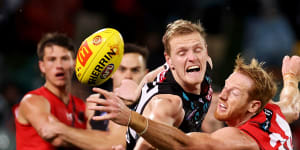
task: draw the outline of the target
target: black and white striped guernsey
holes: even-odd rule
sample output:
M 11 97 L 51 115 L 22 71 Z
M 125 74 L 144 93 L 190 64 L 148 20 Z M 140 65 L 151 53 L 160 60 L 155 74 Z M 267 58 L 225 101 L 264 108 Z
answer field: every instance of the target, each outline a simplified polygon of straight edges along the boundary
M 185 112 L 184 118 L 179 128 L 181 130 L 186 133 L 191 132 L 201 132 L 201 125 L 204 118 L 208 110 L 209 106 L 211 102 L 212 96 L 211 80 L 209 76 L 205 75 L 204 79 L 201 85 L 201 91 L 200 95 L 197 95 L 185 92 L 181 87 L 174 79 L 172 74 L 169 69 L 160 73 L 153 82 L 144 85 L 138 104 L 135 106 L 134 110 L 139 113 L 143 114 L 144 109 L 153 96 L 160 94 L 169 94 L 178 95 L 182 100 L 183 108 Z M 132 129 L 128 127 L 127 136 L 126 134 L 127 142 L 127 150 L 133 150 L 139 137 L 136 132 Z

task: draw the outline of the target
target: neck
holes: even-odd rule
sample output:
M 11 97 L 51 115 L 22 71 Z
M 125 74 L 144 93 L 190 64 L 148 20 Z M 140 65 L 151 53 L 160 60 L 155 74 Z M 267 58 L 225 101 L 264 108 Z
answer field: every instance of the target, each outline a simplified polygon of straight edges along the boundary
M 69 100 L 70 87 L 68 86 L 60 86 L 62 87 L 55 86 L 47 82 L 46 82 L 44 86 L 46 88 L 50 91 L 60 99 L 66 104 L 68 104 Z
M 226 124 L 231 127 L 238 127 L 242 125 L 247 122 L 247 121 L 251 119 L 251 117 L 252 117 L 256 114 L 254 113 L 250 113 L 248 114 L 244 117 L 239 119 L 233 119 L 229 121 L 226 121 Z

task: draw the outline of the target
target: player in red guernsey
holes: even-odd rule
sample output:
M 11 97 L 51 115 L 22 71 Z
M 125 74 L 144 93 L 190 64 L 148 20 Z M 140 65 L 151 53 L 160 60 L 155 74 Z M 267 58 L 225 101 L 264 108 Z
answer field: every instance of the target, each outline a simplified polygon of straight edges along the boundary
M 128 125 L 147 141 L 155 147 L 159 149 L 172 149 L 205 150 L 209 149 L 236 150 L 292 150 L 292 134 L 288 123 L 290 123 L 299 118 L 300 106 L 300 96 L 298 86 L 300 79 L 300 57 L 296 56 L 290 57 L 286 56 L 283 60 L 282 71 L 284 82 L 284 86 L 281 92 L 279 102 L 274 102 L 270 99 L 275 95 L 276 89 L 276 85 L 270 76 L 254 58 L 249 65 L 246 65 L 242 59 L 238 57 L 236 61 L 236 65 L 233 73 L 229 76 L 225 82 L 225 86 L 219 96 L 218 104 L 215 113 L 216 119 L 227 122 L 228 127 L 219 129 L 212 133 L 206 133 L 194 132 L 185 134 L 176 128 L 150 120 L 132 111 L 125 107 L 121 100 L 112 93 L 96 88 L 93 90 L 104 95 L 107 99 L 91 98 L 87 101 L 94 102 L 103 106 L 93 107 L 89 109 L 104 111 L 108 112 L 105 116 L 93 117 L 97 120 L 110 119 L 119 124 L 124 125 Z
M 262 150 L 277 149 L 281 149 L 292 150 L 292 134 L 289 125 L 285 120 L 285 118 L 281 111 L 280 112 L 280 107 L 277 106 L 279 105 L 271 104 L 267 104 L 264 108 L 259 114 L 252 118 L 244 124 L 239 127 L 237 127 L 253 138 L 257 143 Z
M 44 36 L 39 43 L 38 46 L 37 52 L 39 60 L 39 68 L 45 79 L 45 83 L 42 87 L 27 93 L 23 98 L 19 105 L 15 108 L 14 113 L 15 113 L 17 149 L 20 150 L 27 150 L 32 149 L 37 150 L 50 150 L 60 146 L 69 146 L 59 138 L 54 135 L 49 134 L 49 132 L 45 132 L 45 129 L 52 126 L 50 116 L 53 116 L 66 125 L 84 129 L 86 128 L 85 103 L 80 99 L 71 95 L 70 92 L 72 75 L 74 66 L 75 50 L 71 39 L 63 34 L 55 33 L 51 33 Z

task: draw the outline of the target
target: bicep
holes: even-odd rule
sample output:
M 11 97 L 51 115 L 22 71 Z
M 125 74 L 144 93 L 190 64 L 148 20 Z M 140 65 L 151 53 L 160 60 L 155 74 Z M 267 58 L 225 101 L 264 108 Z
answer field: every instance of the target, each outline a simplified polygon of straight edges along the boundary
M 159 95 L 161 96 L 156 96 L 152 98 L 145 108 L 143 115 L 152 120 L 173 126 L 182 118 L 183 118 L 182 112 L 181 100 L 179 97 L 172 95 Z M 135 149 L 136 150 L 155 149 L 152 145 L 147 142 L 141 137 L 140 137 L 137 142 Z
M 33 95 L 29 95 L 25 97 L 20 104 L 20 106 L 19 110 L 24 117 L 31 125 L 36 126 L 48 118 L 48 115 L 50 115 L 50 105 L 46 99 L 40 96 Z
M 20 115 L 25 119 L 27 123 L 31 125 L 38 131 L 48 123 L 48 116 L 51 115 L 50 110 L 50 105 L 49 103 L 44 97 L 35 95 L 28 95 L 24 97 L 20 104 L 19 111 Z
M 174 126 L 177 121 L 184 117 L 183 116 L 183 111 L 182 107 L 181 100 L 179 97 L 172 95 L 161 95 L 152 98 L 149 103 L 145 108 L 143 115 L 153 120 L 160 122 L 165 123 L 169 125 Z

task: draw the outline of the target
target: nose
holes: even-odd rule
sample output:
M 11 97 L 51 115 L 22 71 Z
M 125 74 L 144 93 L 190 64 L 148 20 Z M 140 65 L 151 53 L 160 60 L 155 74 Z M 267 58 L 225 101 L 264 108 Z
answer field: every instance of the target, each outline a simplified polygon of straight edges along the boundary
M 129 70 L 128 69 L 125 73 L 124 77 L 126 78 L 124 79 L 128 79 L 132 80 L 133 78 L 132 72 Z
M 57 59 L 56 62 L 56 67 L 58 68 L 62 68 L 63 66 L 63 61 L 59 59 Z
M 188 59 L 189 61 L 193 61 L 197 59 L 197 57 L 195 53 L 194 52 L 190 52 L 188 55 Z
M 218 99 L 225 100 L 227 99 L 227 93 L 225 88 L 223 88 L 223 89 L 219 95 L 218 97 L 220 98 Z

